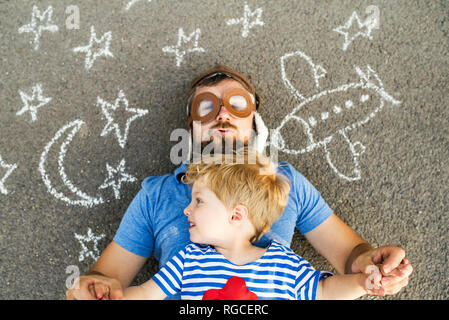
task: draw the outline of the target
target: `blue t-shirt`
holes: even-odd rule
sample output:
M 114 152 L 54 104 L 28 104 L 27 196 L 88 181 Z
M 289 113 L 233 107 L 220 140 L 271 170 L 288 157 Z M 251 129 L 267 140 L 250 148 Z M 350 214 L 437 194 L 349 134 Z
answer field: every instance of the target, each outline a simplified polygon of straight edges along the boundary
M 255 261 L 242 265 L 236 265 L 228 260 L 212 246 L 200 245 L 193 243 L 187 246 L 168 261 L 152 278 L 168 297 L 180 293 L 182 300 L 201 300 L 206 291 L 212 289 L 223 289 L 229 279 L 233 277 L 239 277 L 244 280 L 247 289 L 256 295 L 259 300 L 315 300 L 318 281 L 332 274 L 315 270 L 307 261 L 297 255 L 290 249 L 276 242 L 272 241 L 263 256 Z
M 113 240 L 123 248 L 135 254 L 148 258 L 153 253 L 159 262 L 159 267 L 163 266 L 168 260 L 190 243 L 189 227 L 188 218 L 183 212 L 191 200 L 191 188 L 179 180 L 188 166 L 183 163 L 171 174 L 147 177 L 142 183 L 142 187 L 129 206 L 122 220 Z M 278 171 L 286 176 L 290 181 L 291 189 L 289 194 L 288 203 L 281 218 L 274 223 L 271 228 L 255 245 L 266 248 L 272 240 L 289 247 L 296 227 L 303 235 L 317 227 L 332 214 L 332 210 L 311 183 L 287 162 L 279 162 Z

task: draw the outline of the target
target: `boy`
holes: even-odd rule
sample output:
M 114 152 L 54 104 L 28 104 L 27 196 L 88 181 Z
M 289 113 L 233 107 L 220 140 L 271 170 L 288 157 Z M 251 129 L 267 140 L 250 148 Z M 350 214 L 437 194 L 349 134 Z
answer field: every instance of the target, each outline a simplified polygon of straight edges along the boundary
M 192 198 L 190 203 L 184 210 L 184 214 L 188 217 L 190 238 L 192 242 L 165 264 L 153 278 L 139 286 L 124 289 L 124 299 L 163 299 L 167 296 L 181 292 L 181 299 L 203 299 L 204 293 L 223 288 L 231 278 L 239 277 L 246 286 L 245 290 L 261 299 L 355 299 L 367 293 L 364 287 L 367 277 L 363 274 L 340 275 L 328 277 L 329 273 L 315 270 L 309 263 L 288 248 L 275 241 L 265 248 L 260 248 L 251 244 L 260 238 L 282 214 L 287 201 L 290 188 L 286 178 L 276 173 L 274 165 L 266 158 L 258 154 L 250 154 L 255 161 L 244 163 L 235 159 L 229 163 L 217 164 L 205 159 L 200 163 L 190 165 L 183 182 L 192 185 Z M 244 159 L 249 159 L 247 152 Z

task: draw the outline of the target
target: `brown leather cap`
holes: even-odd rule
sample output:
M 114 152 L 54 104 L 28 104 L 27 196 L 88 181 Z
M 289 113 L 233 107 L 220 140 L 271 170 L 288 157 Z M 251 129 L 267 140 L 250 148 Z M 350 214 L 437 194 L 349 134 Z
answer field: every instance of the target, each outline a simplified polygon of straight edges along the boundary
M 224 74 L 233 79 L 241 83 L 247 91 L 254 95 L 255 101 L 256 110 L 258 109 L 260 102 L 260 98 L 255 91 L 255 89 L 244 74 L 237 71 L 225 65 L 219 64 L 210 69 L 203 73 L 198 75 L 192 80 L 190 88 L 187 95 L 188 100 L 194 92 L 198 86 L 200 86 L 202 81 L 214 75 L 219 73 Z

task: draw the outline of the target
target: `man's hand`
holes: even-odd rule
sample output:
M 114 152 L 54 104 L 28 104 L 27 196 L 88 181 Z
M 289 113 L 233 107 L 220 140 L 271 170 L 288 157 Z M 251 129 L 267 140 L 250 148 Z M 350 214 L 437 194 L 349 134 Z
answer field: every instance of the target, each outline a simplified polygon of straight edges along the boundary
M 85 275 L 87 276 L 82 276 L 76 279 L 72 288 L 66 291 L 66 298 L 69 300 L 112 300 L 123 299 L 123 293 L 122 288 L 118 280 L 99 275 Z
M 352 264 L 351 269 L 352 273 L 364 273 L 371 276 L 372 281 L 372 285 L 366 288 L 368 293 L 374 295 L 391 295 L 395 294 L 408 284 L 408 279 L 411 274 L 413 269 L 409 261 L 405 257 L 405 252 L 402 248 L 391 246 L 384 246 L 367 251 L 357 257 Z M 382 275 L 373 276 L 373 266 L 375 266 L 378 265 Z

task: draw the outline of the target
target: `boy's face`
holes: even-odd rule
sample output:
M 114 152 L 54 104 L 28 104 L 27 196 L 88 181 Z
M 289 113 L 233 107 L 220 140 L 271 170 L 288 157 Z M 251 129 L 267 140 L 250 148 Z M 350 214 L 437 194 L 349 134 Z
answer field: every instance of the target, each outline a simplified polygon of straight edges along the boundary
M 184 210 L 184 214 L 187 215 L 190 226 L 189 230 L 190 234 L 190 240 L 197 243 L 213 245 L 215 246 L 223 244 L 229 236 L 228 228 L 232 214 L 217 197 L 212 191 L 199 181 L 197 181 L 193 184 L 192 193 L 192 198 L 191 202 Z

